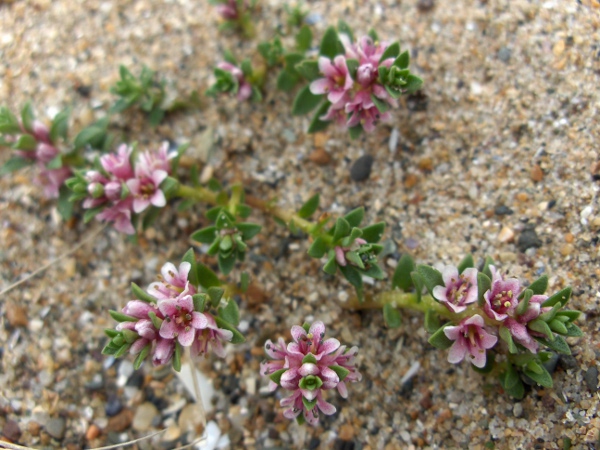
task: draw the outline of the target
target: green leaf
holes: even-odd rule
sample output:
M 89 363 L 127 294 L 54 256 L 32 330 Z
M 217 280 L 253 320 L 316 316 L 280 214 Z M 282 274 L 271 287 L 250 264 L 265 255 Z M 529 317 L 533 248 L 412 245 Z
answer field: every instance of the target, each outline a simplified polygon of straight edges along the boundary
M 336 55 L 344 53 L 344 48 L 338 37 L 337 32 L 334 27 L 329 27 L 325 32 L 320 45 L 319 55 L 327 57 L 333 59 Z
M 348 223 L 351 228 L 358 227 L 362 221 L 364 217 L 364 207 L 359 207 L 355 209 L 354 209 L 344 216 L 344 218 Z M 363 237 L 364 235 L 364 229 L 363 231 Z
M 137 322 L 138 320 L 137 318 L 130 316 L 114 310 L 109 310 L 109 313 L 111 317 L 115 320 L 119 322 Z
M 157 303 L 157 299 L 139 287 L 136 283 L 132 282 L 131 285 L 131 289 L 132 293 L 136 298 L 140 300 L 148 303 L 152 303 L 156 304 Z
M 219 316 L 226 321 L 235 326 L 239 325 L 239 311 L 237 303 L 232 299 L 230 299 L 225 307 L 219 309 Z
M 567 323 L 565 324 L 567 331 L 565 334 L 566 336 L 571 337 L 582 337 L 584 334 L 582 330 L 576 325 L 572 323 Z
M 321 95 L 316 95 L 310 92 L 310 86 L 305 86 L 297 95 L 293 102 L 292 109 L 292 115 L 302 115 L 306 114 L 311 111 L 319 105 L 325 96 Z
M 551 375 L 547 371 L 544 366 L 533 361 L 524 369 L 523 373 L 540 385 L 544 387 L 551 388 L 553 387 L 553 383 Z
M 70 110 L 71 109 L 67 108 L 58 113 L 54 118 L 51 125 L 49 134 L 50 136 L 50 140 L 55 144 L 59 139 L 66 140 L 67 135 L 68 131 L 68 122 L 70 114 Z
M 209 288 L 208 287 L 207 293 L 210 299 L 212 306 L 216 308 L 219 305 L 224 294 L 224 289 L 219 287 L 213 286 Z
M 60 154 L 56 156 L 45 165 L 49 169 L 58 169 L 62 167 L 63 165 L 62 157 Z
M 401 257 L 397 265 L 392 278 L 392 289 L 398 288 L 406 292 L 410 291 L 414 285 L 411 274 L 415 268 L 415 264 L 413 259 L 408 253 L 404 253 Z
M 252 223 L 236 223 L 236 227 L 242 235 L 244 241 L 247 241 L 251 239 L 255 236 L 260 232 L 262 227 L 260 225 Z
M 545 322 L 550 322 L 555 317 L 558 312 L 562 307 L 560 303 L 558 303 L 553 306 L 551 310 L 545 312 L 538 317 L 538 320 L 541 320 Z
M 522 399 L 524 395 L 524 387 L 522 382 L 515 368 L 510 363 L 508 368 L 504 374 L 500 378 L 501 383 L 507 394 L 508 394 L 517 399 Z
M 491 279 L 487 275 L 482 272 L 477 272 L 478 292 L 478 305 L 481 307 L 484 303 L 484 294 L 490 289 L 492 284 Z
M 148 316 L 151 321 L 153 325 L 156 329 L 160 329 L 162 325 L 163 321 L 162 319 L 158 318 L 155 312 L 153 311 L 149 311 L 148 314 Z
M 206 294 L 202 293 L 198 293 L 193 295 L 192 295 L 194 310 L 200 312 L 204 312 L 204 311 L 206 307 Z
M 309 125 L 307 132 L 308 134 L 314 133 L 325 130 L 332 122 L 328 120 L 321 120 L 321 116 L 322 117 L 327 114 L 328 110 L 332 103 L 325 101 L 318 109 L 314 114 Z
M 418 274 L 416 270 L 410 273 L 411 277 L 411 278 L 415 287 L 415 291 L 417 302 L 418 303 L 422 302 L 421 301 L 422 293 L 424 288 L 424 284 L 422 279 L 420 275 Z
M 309 249 L 308 252 L 309 255 L 314 258 L 320 258 L 324 256 L 328 249 L 325 241 L 322 237 L 318 237 L 312 244 Z
M 21 128 L 19 124 L 18 120 L 14 114 L 6 107 L 0 107 L 0 133 L 9 134 L 9 135 L 14 134 L 21 132 Z
M 207 244 L 212 244 L 216 238 L 216 234 L 217 230 L 215 226 L 211 226 L 195 231 L 190 237 L 192 240 Z
M 172 361 L 172 365 L 173 369 L 177 372 L 180 372 L 181 368 L 181 363 L 182 347 L 178 340 L 176 340 L 175 343 L 175 348 Z
M 346 62 L 346 66 L 347 64 L 348 71 L 352 78 L 355 79 L 356 77 L 357 70 L 359 66 L 359 61 L 355 59 L 347 59 Z
M 514 354 L 518 352 L 518 350 L 514 342 L 511 334 L 508 328 L 504 327 L 505 326 L 500 326 L 499 329 L 499 333 L 501 338 L 506 342 L 508 346 L 509 352 Z
M 190 282 L 195 288 L 199 283 L 196 262 L 196 257 L 193 248 L 189 248 L 182 258 L 182 262 L 186 262 L 190 264 L 190 270 L 188 276 Z
M 205 265 L 197 261 L 197 271 L 199 284 L 204 288 L 207 289 L 214 286 L 220 286 L 221 282 L 215 273 L 209 268 Z
M 25 134 L 20 136 L 17 140 L 12 146 L 15 149 L 27 151 L 31 151 L 36 149 L 37 145 L 37 141 L 33 135 Z
M 400 312 L 392 305 L 386 302 L 383 307 L 383 317 L 386 324 L 389 328 L 399 328 L 402 324 Z
M 348 128 L 349 135 L 351 139 L 356 139 L 362 134 L 363 130 L 363 128 L 361 124 L 358 124 L 358 125 Z
M 152 226 L 152 225 L 156 220 L 160 214 L 161 210 L 162 209 L 154 206 L 152 206 L 146 210 L 143 217 L 142 224 L 142 230 L 146 230 Z
M 540 295 L 544 294 L 548 287 L 548 279 L 547 275 L 543 275 L 535 281 L 530 285 L 528 287 L 533 293 L 535 295 Z
M 544 334 L 549 340 L 553 340 L 554 336 L 550 328 L 546 322 L 540 319 L 536 319 L 528 323 L 527 326 L 530 330 L 540 333 Z
M 374 29 L 370 29 L 367 34 L 368 34 L 369 37 L 375 42 L 379 41 L 379 38 L 377 33 Z
M 244 336 L 234 326 L 229 323 L 225 321 L 220 317 L 216 316 L 215 320 L 219 328 L 225 329 L 231 331 L 233 334 L 232 340 L 230 342 L 233 344 L 237 344 L 245 342 Z
M 393 63 L 393 65 L 400 68 L 401 69 L 407 69 L 409 65 L 410 60 L 409 51 L 405 51 L 397 57 Z
M 114 353 L 114 357 L 117 358 L 121 357 L 121 356 L 125 355 L 131 346 L 130 344 L 123 344 L 119 350 Z
M 303 25 L 300 29 L 295 38 L 297 48 L 302 52 L 306 52 L 311 46 L 313 35 L 311 29 L 307 25 Z
M 447 337 L 444 332 L 444 328 L 450 324 L 444 324 L 436 331 L 432 335 L 429 339 L 428 342 L 435 347 L 441 350 L 444 350 L 452 346 L 454 342 Z
M 340 266 L 338 267 L 344 276 L 357 290 L 362 289 L 363 284 L 362 281 L 362 277 L 359 271 L 354 267 L 350 265 Z
M 339 19 L 338 24 L 338 29 L 339 33 L 341 33 L 346 34 L 349 38 L 351 43 L 354 39 L 353 33 L 351 29 L 347 23 L 341 19 Z
M 333 241 L 336 242 L 349 234 L 351 230 L 348 221 L 344 218 L 338 218 L 335 227 L 333 237 Z
M 423 83 L 422 79 L 414 75 L 410 74 L 407 78 L 407 84 L 403 86 L 403 91 L 409 94 L 413 93 L 420 89 Z
M 281 369 L 274 372 L 269 376 L 270 380 L 277 384 L 278 385 L 280 384 L 280 380 L 283 374 L 290 369 L 285 368 L 283 369 Z
M 186 211 L 190 209 L 195 205 L 196 201 L 193 199 L 188 199 L 181 201 L 177 207 L 177 212 L 182 212 Z
M 541 338 L 534 336 L 534 339 L 542 344 L 555 351 L 559 353 L 567 355 L 571 355 L 570 349 L 563 337 L 559 335 L 555 335 L 552 341 L 547 339 Z
M 0 169 L 0 176 L 6 175 L 16 171 L 32 164 L 32 161 L 24 158 L 16 157 L 11 157 Z
M 74 143 L 75 149 L 80 149 L 89 144 L 92 148 L 97 148 L 101 146 L 101 142 L 103 141 L 106 136 L 106 129 L 107 128 L 95 125 L 93 125 L 83 129 L 75 138 Z
M 395 59 L 398 55 L 400 52 L 400 46 L 398 42 L 395 42 L 387 47 L 385 51 L 383 53 L 379 61 L 379 65 L 380 64 L 387 59 L 393 58 Z
M 581 312 L 580 311 L 572 310 L 563 310 L 558 312 L 557 316 L 562 316 L 567 317 L 569 322 L 572 322 L 578 319 L 581 314 Z
M 224 275 L 228 275 L 233 269 L 235 265 L 236 258 L 234 254 L 225 257 L 222 253 L 219 253 L 218 258 L 218 263 L 219 269 Z
M 568 331 L 567 332 L 567 327 L 560 321 L 556 319 L 552 320 L 548 324 L 551 330 L 555 332 L 563 335 L 567 335 Z
M 361 237 L 369 243 L 375 243 L 380 241 L 383 235 L 386 226 L 385 222 L 380 222 L 375 224 L 374 224 L 361 229 L 362 233 Z
M 27 102 L 24 106 L 21 111 L 21 117 L 23 128 L 29 132 L 33 132 L 33 125 L 35 118 L 32 107 L 30 102 Z
M 149 353 L 151 349 L 151 344 L 147 344 L 137 356 L 134 362 L 134 370 L 138 370 L 141 366 L 144 360 L 145 360 Z
M 306 219 L 313 215 L 319 206 L 320 198 L 319 194 L 316 194 L 311 197 L 304 203 L 300 209 L 297 214 L 300 218 Z
M 517 307 L 515 311 L 516 315 L 519 316 L 523 315 L 528 310 L 529 302 L 534 292 L 530 289 L 525 289 L 519 297 L 523 296 Z
M 277 78 L 277 89 L 286 92 L 288 92 L 292 90 L 300 80 L 300 77 L 296 73 L 292 73 L 284 68 L 279 74 Z
M 475 265 L 473 257 L 470 253 L 468 255 L 464 257 L 462 261 L 458 264 L 458 270 L 459 274 L 461 274 L 468 268 L 473 268 Z
M 551 296 L 541 304 L 542 307 L 551 307 L 560 302 L 563 308 L 569 300 L 572 292 L 572 287 L 567 287 Z
M 174 178 L 169 176 L 169 177 L 165 178 L 160 185 L 160 189 L 162 190 L 164 194 L 167 198 L 171 197 L 172 193 L 173 195 L 177 189 L 179 185 L 179 181 L 178 180 Z
M 380 113 L 384 113 L 390 109 L 390 105 L 386 102 L 380 99 L 376 96 L 373 94 L 370 95 L 371 99 L 374 104 L 379 111 Z
M 57 204 L 57 209 L 62 219 L 66 221 L 72 217 L 73 209 L 73 203 L 69 201 L 70 195 L 70 191 L 65 185 L 61 185 L 59 192 L 59 196 Z
M 85 211 L 83 219 L 84 223 L 88 223 L 97 215 L 101 212 L 102 212 L 104 208 L 103 206 L 100 206 L 95 208 L 91 209 Z
M 425 314 L 424 325 L 426 331 L 431 334 L 435 333 L 440 327 L 439 317 L 435 311 L 431 309 L 427 309 Z
M 419 274 L 422 280 L 424 285 L 433 297 L 433 289 L 437 286 L 444 286 L 444 282 L 441 273 L 436 269 L 430 266 L 424 265 L 418 265 L 416 268 L 417 273 Z
M 296 64 L 295 64 L 294 68 L 299 74 L 307 80 L 311 82 L 319 78 L 322 78 L 324 75 L 320 73 L 317 61 L 309 60 L 305 60 L 301 62 Z
M 329 366 L 329 368 L 335 372 L 338 376 L 340 381 L 343 381 L 347 376 L 350 372 L 349 370 L 344 367 L 336 365 Z

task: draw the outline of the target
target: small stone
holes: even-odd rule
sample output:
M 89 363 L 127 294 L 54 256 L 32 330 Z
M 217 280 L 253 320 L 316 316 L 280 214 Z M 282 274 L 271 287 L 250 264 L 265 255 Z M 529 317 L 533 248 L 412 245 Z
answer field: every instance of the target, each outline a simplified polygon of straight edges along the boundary
M 319 133 L 315 133 L 314 138 L 314 143 L 315 147 L 319 148 L 323 148 L 327 142 L 328 138 L 327 134 L 320 132 Z
M 537 234 L 534 228 L 526 228 L 521 234 L 518 239 L 517 246 L 520 251 L 523 252 L 530 248 L 537 248 L 541 247 L 542 243 Z
M 573 251 L 574 248 L 572 244 L 565 244 L 561 246 L 560 251 L 560 252 L 562 256 L 566 256 L 570 255 Z
M 18 441 L 22 433 L 17 422 L 13 420 L 7 420 L 2 430 L 2 435 L 10 441 L 14 442 Z
M 58 418 L 54 418 L 49 420 L 45 427 L 48 434 L 54 438 L 59 440 L 63 438 L 65 431 L 66 426 L 65 419 L 60 417 Z
M 185 433 L 191 432 L 196 433 L 199 431 L 202 424 L 202 419 L 198 411 L 198 406 L 194 404 L 187 404 L 182 410 L 179 416 L 178 421 L 178 425 L 181 430 Z
M 87 441 L 95 439 L 99 436 L 101 431 L 100 430 L 98 426 L 94 424 L 91 424 L 86 433 L 86 437 Z
M 579 366 L 577 360 L 574 356 L 570 355 L 560 355 L 559 360 L 559 364 L 562 368 L 566 370 L 571 369 L 577 369 Z
M 551 353 L 551 357 L 545 362 L 543 364 L 544 368 L 552 375 L 555 371 L 560 358 L 560 356 L 556 353 Z
M 498 59 L 503 62 L 506 63 L 510 60 L 511 56 L 511 50 L 507 47 L 502 47 L 498 52 L 497 57 L 498 55 Z
M 6 317 L 9 323 L 12 327 L 27 326 L 28 322 L 26 311 L 25 307 L 17 305 L 9 301 L 6 305 Z
M 515 234 L 513 230 L 510 228 L 506 226 L 504 226 L 499 233 L 497 238 L 499 242 L 504 243 L 512 242 L 514 239 Z
M 418 180 L 418 177 L 414 174 L 407 174 L 404 180 L 404 184 L 405 188 L 409 189 L 413 187 L 417 184 Z
M 368 155 L 364 155 L 356 160 L 353 164 L 350 171 L 350 176 L 352 180 L 357 182 L 366 180 L 370 175 L 372 167 L 374 160 L 372 156 Z
M 430 172 L 433 168 L 433 162 L 432 158 L 426 157 L 419 159 L 418 166 L 422 171 Z
M 543 177 L 543 172 L 540 166 L 536 164 L 532 168 L 530 172 L 530 176 L 533 182 L 538 182 L 542 181 Z
M 419 0 L 417 3 L 417 9 L 422 12 L 426 12 L 432 10 L 435 5 L 435 1 L 433 0 Z
M 330 163 L 331 161 L 331 156 L 327 151 L 322 148 L 317 148 L 309 154 L 308 159 L 313 162 L 319 165 L 326 165 Z
M 349 424 L 344 424 L 340 427 L 339 434 L 339 438 L 345 441 L 350 441 L 354 438 L 355 434 L 355 431 L 353 426 Z
M 138 407 L 134 415 L 132 425 L 133 429 L 140 431 L 146 431 L 150 428 L 155 417 L 159 415 L 158 410 L 154 404 L 150 402 L 145 402 Z
M 131 424 L 133 417 L 133 412 L 128 409 L 124 409 L 123 411 L 108 420 L 108 424 L 105 431 L 114 432 L 121 432 L 128 428 Z
M 598 368 L 595 366 L 591 366 L 586 372 L 584 376 L 585 381 L 590 391 L 594 392 L 598 390 Z
M 558 57 L 559 56 L 564 52 L 565 48 L 565 42 L 564 40 L 560 40 L 554 45 L 553 50 L 553 54 Z
M 181 429 L 174 423 L 173 423 L 169 426 L 168 426 L 166 430 L 162 436 L 161 441 L 167 443 L 173 443 L 177 441 L 181 436 Z
M 27 428 L 29 433 L 33 436 L 37 437 L 40 434 L 41 426 L 38 422 L 34 421 L 29 422 L 29 423 Z
M 511 215 L 515 212 L 513 210 L 508 207 L 504 205 L 500 205 L 496 207 L 494 211 L 495 214 L 500 216 L 507 215 Z
M 521 202 L 524 202 L 528 200 L 528 196 L 526 193 L 522 192 L 521 192 L 516 195 L 516 199 Z
M 110 395 L 105 406 L 105 412 L 108 417 L 113 417 L 120 413 L 123 409 L 123 405 L 120 399 L 114 395 Z

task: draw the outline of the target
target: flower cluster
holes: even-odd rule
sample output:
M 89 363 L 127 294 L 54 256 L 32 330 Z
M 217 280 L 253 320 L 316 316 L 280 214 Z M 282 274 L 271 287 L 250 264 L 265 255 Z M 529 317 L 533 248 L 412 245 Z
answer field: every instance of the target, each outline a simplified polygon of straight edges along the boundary
M 83 207 L 89 210 L 85 220 L 89 220 L 94 216 L 99 220 L 113 223 L 117 230 L 126 234 L 134 234 L 133 214 L 140 214 L 151 206 L 158 208 L 166 206 L 166 198 L 165 193 L 168 183 L 171 170 L 170 160 L 176 156 L 176 152 L 169 152 L 169 145 L 165 142 L 158 151 L 138 153 L 133 159 L 133 148 L 124 144 L 120 146 L 115 153 L 102 155 L 94 169 L 79 173 L 67 181 L 67 185 L 74 193 L 71 200 L 78 200 L 83 199 Z
M 166 364 L 172 361 L 175 369 L 179 371 L 181 348 L 190 346 L 192 357 L 198 358 L 211 352 L 220 357 L 225 357 L 224 343 L 229 342 L 237 343 L 244 340 L 235 328 L 239 319 L 236 302 L 231 300 L 221 307 L 223 289 L 211 286 L 206 293 L 201 293 L 199 285 L 193 282 L 198 279 L 198 267 L 193 258 L 193 252 L 189 251 L 178 269 L 173 263 L 167 263 L 162 267 L 160 281 L 152 283 L 145 292 L 134 284 L 132 288 L 134 295 L 138 298 L 128 302 L 121 312 L 111 311 L 112 318 L 120 322 L 114 330 L 105 330 L 111 340 L 105 348 L 103 353 L 121 356 L 128 351 L 137 357 L 135 365 L 139 367 L 145 358 L 150 354 L 154 365 Z M 212 314 L 209 310 L 211 306 L 217 309 L 217 314 Z
M 0 133 L 4 133 L 4 137 L 0 139 L 0 145 L 10 145 L 14 150 L 14 157 L 1 169 L 0 173 L 10 172 L 28 165 L 35 165 L 38 170 L 35 176 L 34 182 L 43 187 L 45 197 L 50 198 L 58 198 L 60 189 L 66 179 L 70 177 L 72 173 L 70 168 L 63 164 L 61 153 L 55 143 L 59 136 L 56 130 L 51 130 L 43 123 L 34 119 L 30 106 L 26 105 L 23 109 L 20 120 L 16 118 L 5 108 L 0 108 Z M 58 122 L 66 119 L 63 114 L 55 120 Z
M 261 364 L 261 375 L 270 377 L 269 388 L 272 392 L 279 387 L 292 391 L 291 395 L 281 400 L 280 405 L 287 408 L 284 413 L 285 417 L 291 419 L 295 418 L 300 422 L 306 421 L 312 425 L 317 425 L 319 418 L 319 411 L 326 415 L 333 415 L 337 409 L 325 400 L 324 391 L 336 389 L 343 398 L 348 398 L 346 383 L 361 381 L 361 376 L 356 367 L 355 357 L 358 350 L 356 346 L 349 349 L 334 338 L 325 339 L 325 325 L 319 321 L 310 325 L 292 327 L 291 332 L 294 342 L 287 344 L 281 337 L 276 344 L 269 340 L 265 343 L 265 350 L 270 359 Z

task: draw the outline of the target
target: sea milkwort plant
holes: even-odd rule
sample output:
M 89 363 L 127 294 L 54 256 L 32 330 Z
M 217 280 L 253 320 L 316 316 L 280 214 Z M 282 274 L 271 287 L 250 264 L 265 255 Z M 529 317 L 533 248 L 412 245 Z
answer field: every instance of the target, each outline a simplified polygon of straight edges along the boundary
M 401 318 L 397 308 L 414 309 L 425 313 L 425 327 L 431 335 L 429 342 L 437 348 L 448 351 L 448 361 L 453 364 L 466 360 L 479 372 L 497 376 L 504 390 L 510 395 L 518 399 L 523 398 L 525 391 L 523 380 L 536 383 L 544 387 L 553 387 L 552 378 L 543 364 L 551 357 L 551 351 L 563 354 L 571 354 L 565 337 L 578 337 L 583 335 L 581 330 L 574 322 L 581 312 L 565 309 L 571 295 L 571 288 L 567 287 L 552 295 L 547 295 L 548 279 L 545 274 L 526 287 L 520 280 L 503 275 L 490 258 L 486 259 L 480 271 L 475 268 L 473 258 L 469 255 L 457 266 L 448 265 L 436 267 L 416 265 L 407 254 L 399 262 L 392 282 L 394 287 L 406 292 L 397 291 L 381 295 L 386 322 L 391 326 L 400 326 Z M 421 295 L 424 288 L 430 295 Z M 408 292 L 414 289 L 414 295 Z
M 132 292 L 135 299 L 128 301 L 121 311 L 110 311 L 110 315 L 119 323 L 115 329 L 104 330 L 110 340 L 103 350 L 104 354 L 120 357 L 128 353 L 135 356 L 134 368 L 138 368 L 149 355 L 154 365 L 171 364 L 176 371 L 180 371 L 183 348 L 189 348 L 192 358 L 206 357 L 212 353 L 221 358 L 225 358 L 226 352 L 224 345 L 244 342 L 244 337 L 236 328 L 239 322 L 239 309 L 234 299 L 224 299 L 224 290 L 215 274 L 207 267 L 196 261 L 194 252 L 191 248 L 184 256 L 178 267 L 169 262 L 163 266 L 158 282 L 151 283 L 145 291 L 132 282 Z

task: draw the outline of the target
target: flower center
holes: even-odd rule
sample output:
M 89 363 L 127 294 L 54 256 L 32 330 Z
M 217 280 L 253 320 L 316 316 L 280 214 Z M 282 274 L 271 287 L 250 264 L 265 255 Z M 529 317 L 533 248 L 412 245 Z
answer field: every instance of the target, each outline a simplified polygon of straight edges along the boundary
M 504 312 L 512 306 L 512 302 L 513 294 L 512 290 L 507 291 L 501 291 L 495 295 L 491 303 L 493 309 L 498 312 Z

